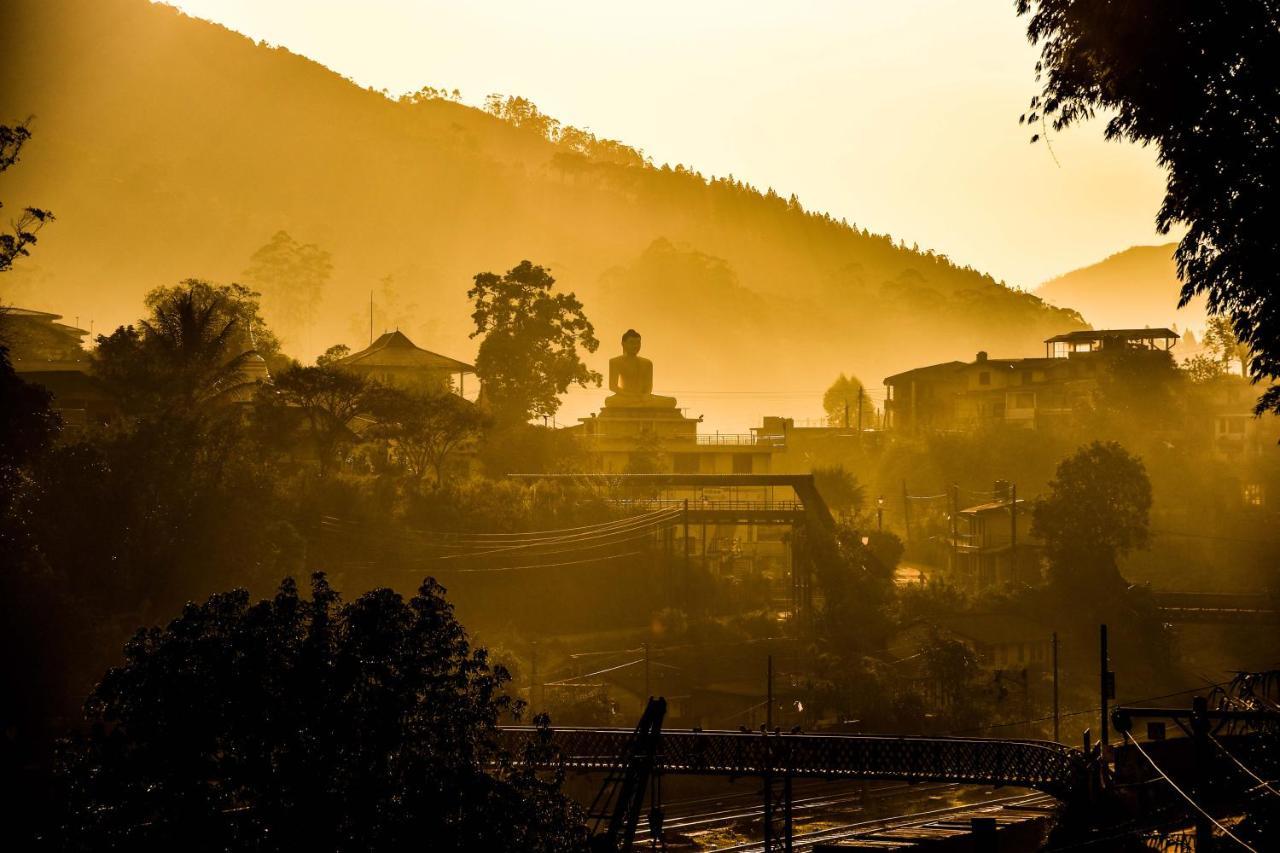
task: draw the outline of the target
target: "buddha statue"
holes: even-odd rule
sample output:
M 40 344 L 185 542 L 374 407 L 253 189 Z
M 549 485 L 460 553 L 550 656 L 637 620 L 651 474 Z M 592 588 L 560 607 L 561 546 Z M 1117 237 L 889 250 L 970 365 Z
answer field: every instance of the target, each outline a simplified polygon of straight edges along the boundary
M 677 405 L 675 398 L 652 394 L 653 380 L 653 366 L 651 361 L 638 355 L 641 345 L 641 336 L 633 329 L 628 329 L 622 337 L 623 354 L 609 360 L 609 389 L 614 393 L 604 401 L 606 407 L 673 408 Z

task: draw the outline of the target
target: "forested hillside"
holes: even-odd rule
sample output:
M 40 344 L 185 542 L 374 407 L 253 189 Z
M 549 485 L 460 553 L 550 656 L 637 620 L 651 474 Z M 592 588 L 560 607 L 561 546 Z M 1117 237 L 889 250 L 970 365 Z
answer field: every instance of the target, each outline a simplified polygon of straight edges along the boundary
M 367 90 L 305 58 L 142 0 L 8 0 L 0 11 L 0 119 L 11 123 L 33 114 L 33 139 L 0 188 L 6 204 L 49 207 L 57 216 L 33 254 L 6 281 L 3 301 L 57 311 L 99 331 L 138 316 L 143 293 L 192 275 L 223 281 L 241 278 L 253 253 L 280 230 L 330 252 L 334 269 L 312 319 L 267 315 L 292 353 L 309 358 L 336 341 L 361 346 L 367 337 L 370 292 L 375 296 L 375 327 L 399 326 L 422 345 L 466 359 L 474 355 L 465 291 L 477 271 L 503 271 L 525 258 L 550 266 L 562 285 L 580 294 L 604 344 L 595 358 L 601 365 L 625 327 L 639 328 L 658 367 L 658 390 L 821 388 L 842 371 L 874 379 L 930 361 L 970 357 L 978 349 L 1011 356 L 1036 353 L 1042 337 L 1081 326 L 1079 317 L 934 254 L 803 207 L 798 199 L 676 166 L 650 163 L 638 151 L 558 125 L 521 100 L 495 99 L 486 112 L 430 90 L 405 98 Z M 770 407 L 754 398 L 739 405 L 743 421 Z

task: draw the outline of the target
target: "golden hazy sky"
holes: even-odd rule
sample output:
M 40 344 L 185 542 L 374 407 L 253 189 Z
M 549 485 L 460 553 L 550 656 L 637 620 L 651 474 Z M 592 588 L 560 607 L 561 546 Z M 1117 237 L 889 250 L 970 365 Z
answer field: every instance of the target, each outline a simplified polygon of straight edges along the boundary
M 464 102 L 477 105 L 491 92 L 524 95 L 563 121 L 642 148 L 657 162 L 685 163 L 707 174 L 732 174 L 760 187 L 798 195 L 807 207 L 931 248 L 1027 289 L 1061 272 L 1093 262 L 1130 245 L 1162 242 L 1152 223 L 1164 186 L 1152 151 L 1102 140 L 1102 120 L 1052 138 L 1052 148 L 1028 144 L 1029 131 L 1016 123 L 1035 87 L 1032 73 L 1036 55 L 1009 0 L 795 0 L 786 4 L 754 0 L 653 0 L 625 3 L 608 0 L 176 0 L 182 10 L 312 58 L 357 82 L 397 94 L 427 85 L 461 89 Z

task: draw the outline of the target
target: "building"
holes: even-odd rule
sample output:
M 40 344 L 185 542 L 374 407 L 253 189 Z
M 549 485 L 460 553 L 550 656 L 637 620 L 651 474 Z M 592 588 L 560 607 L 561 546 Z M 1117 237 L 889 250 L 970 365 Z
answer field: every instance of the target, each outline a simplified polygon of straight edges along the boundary
M 470 364 L 420 348 L 399 330 L 382 334 L 367 348 L 339 360 L 338 364 L 345 369 L 388 384 L 431 390 L 451 389 L 462 396 L 475 399 L 479 392 L 479 382 L 474 383 L 474 393 L 468 394 L 466 375 L 475 375 L 475 367 Z
M 885 426 L 889 429 L 906 432 L 941 430 L 968 430 L 988 425 L 1001 424 L 1036 429 L 1091 407 L 1097 388 L 1103 357 L 1118 349 L 1170 350 L 1179 341 L 1179 334 L 1164 328 L 1084 331 L 1055 336 L 1045 340 L 1045 357 L 994 359 L 980 351 L 972 362 L 954 361 L 918 368 L 886 378 Z
M 44 387 L 52 396 L 52 407 L 60 415 L 65 433 L 76 434 L 92 424 L 108 422 L 118 412 L 115 401 L 92 375 L 92 363 L 82 341 L 89 334 L 86 330 L 58 322 L 63 317 L 53 313 L 13 307 L 0 310 L 0 342 L 9 349 L 9 356 L 14 370 L 26 382 Z
M 951 540 L 951 572 L 954 582 L 970 592 L 976 593 L 994 587 L 1038 582 L 1040 573 L 1039 544 L 1030 541 L 1031 516 L 1029 510 L 1007 482 L 996 482 L 992 500 L 962 509 L 955 514 Z
M 0 309 L 0 340 L 9 350 L 10 360 L 18 372 L 44 370 L 71 369 L 68 365 L 86 365 L 89 359 L 82 340 L 90 333 L 86 330 L 58 322 L 63 317 L 57 314 L 15 307 Z

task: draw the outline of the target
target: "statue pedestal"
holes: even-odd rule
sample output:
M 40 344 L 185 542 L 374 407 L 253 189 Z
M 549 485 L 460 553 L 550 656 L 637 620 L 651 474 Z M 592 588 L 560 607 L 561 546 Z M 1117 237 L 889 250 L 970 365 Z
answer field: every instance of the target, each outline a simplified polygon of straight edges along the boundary
M 672 406 L 628 406 L 612 405 L 602 408 L 597 417 L 583 419 L 588 425 L 588 433 L 603 437 L 624 440 L 637 438 L 644 433 L 649 433 L 665 440 L 696 440 L 697 420 L 685 417 L 679 409 Z

